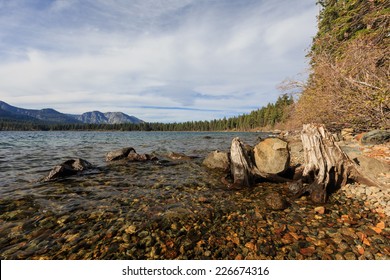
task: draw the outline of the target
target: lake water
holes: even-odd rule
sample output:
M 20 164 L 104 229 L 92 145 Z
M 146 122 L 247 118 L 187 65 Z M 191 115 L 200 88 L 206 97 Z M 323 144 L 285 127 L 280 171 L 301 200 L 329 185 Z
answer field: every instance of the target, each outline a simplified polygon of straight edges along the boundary
M 72 131 L 54 132 L 12 132 L 0 131 L 0 170 L 1 174 L 0 189 L 0 195 L 21 189 L 26 185 L 39 179 L 47 173 L 53 166 L 71 158 L 83 158 L 98 166 L 105 166 L 105 154 L 110 151 L 125 147 L 134 147 L 138 153 L 152 153 L 163 156 L 171 152 L 183 153 L 190 156 L 205 157 L 210 151 L 217 150 L 228 151 L 233 138 L 239 136 L 249 144 L 255 144 L 261 133 L 253 133 L 183 132 L 76 132 Z M 6 186 L 13 186 L 11 190 Z
M 225 187 L 220 181 L 222 174 L 207 171 L 201 164 L 205 156 L 213 150 L 229 151 L 231 139 L 238 136 L 248 144 L 255 144 L 263 134 L 255 133 L 236 133 L 154 132 L 0 132 L 0 218 L 3 222 L 0 227 L 0 258 L 70 258 L 72 249 L 78 248 L 80 240 L 90 240 L 110 229 L 116 231 L 128 227 L 142 228 L 147 223 L 163 217 L 174 218 L 178 215 L 186 217 L 196 213 L 202 213 L 206 208 L 198 201 L 213 198 L 218 202 L 225 194 Z M 138 153 L 152 153 L 162 158 L 171 151 L 196 157 L 192 160 L 174 161 L 167 165 L 161 165 L 153 162 L 139 163 L 105 163 L 105 154 L 110 151 L 129 146 L 134 147 Z M 68 159 L 77 157 L 85 159 L 101 169 L 98 173 L 72 177 L 62 180 L 42 183 L 38 180 L 47 175 L 52 167 Z M 104 256 L 92 250 L 77 254 L 74 258 L 100 258 Z M 115 254 L 105 258 L 119 257 Z M 128 254 L 126 258 L 135 258 Z M 58 244 L 60 237 L 64 239 Z
M 115 132 L 0 132 L 0 259 L 246 259 L 338 259 L 343 258 L 388 259 L 390 246 L 388 229 L 380 234 L 372 229 L 385 218 L 378 213 L 367 208 L 365 201 L 350 198 L 341 192 L 331 196 L 323 215 L 317 214 L 313 205 L 305 197 L 298 199 L 290 196 L 287 184 L 271 184 L 260 180 L 250 188 L 236 190 L 227 188 L 220 180 L 225 174 L 205 169 L 202 165 L 203 158 L 212 150 L 228 151 L 232 139 L 237 136 L 252 146 L 258 142 L 259 133 Z M 94 172 L 51 182 L 39 182 L 54 166 L 74 157 L 84 158 L 99 168 Z M 105 152 L 128 146 L 134 147 L 138 153 L 155 153 L 160 162 L 105 162 Z M 289 207 L 281 211 L 269 210 L 265 199 L 271 191 L 281 193 L 287 200 Z M 164 157 L 170 152 L 183 153 L 194 158 L 190 160 L 171 160 Z M 356 237 L 367 236 L 366 242 Z

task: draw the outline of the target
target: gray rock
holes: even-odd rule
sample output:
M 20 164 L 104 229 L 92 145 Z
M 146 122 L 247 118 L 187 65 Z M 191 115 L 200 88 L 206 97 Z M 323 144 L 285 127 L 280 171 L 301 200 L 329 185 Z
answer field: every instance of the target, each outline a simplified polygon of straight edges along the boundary
M 136 153 L 135 149 L 131 147 L 126 147 L 128 148 L 117 149 L 119 150 L 112 151 L 106 154 L 106 161 L 113 161 L 120 160 L 125 158 L 132 152 Z
M 360 166 L 361 170 L 365 176 L 370 177 L 378 177 L 379 174 L 384 173 L 389 173 L 390 171 L 390 166 L 387 164 L 377 159 L 364 156 L 359 156 L 353 160 Z
M 365 144 L 382 144 L 388 142 L 386 141 L 390 141 L 390 130 L 374 130 L 364 134 L 361 140 L 362 143 Z
M 301 193 L 303 189 L 303 185 L 302 180 L 298 180 L 298 181 L 293 182 L 288 185 L 288 188 L 289 190 L 292 195 L 296 196 Z
M 86 170 L 93 168 L 93 165 L 87 161 L 83 159 L 77 158 L 78 159 L 74 159 L 68 160 L 61 164 L 56 166 L 50 171 L 49 175 L 42 179 L 42 181 L 49 181 L 53 180 L 67 177 L 78 174 L 79 173 Z
M 228 171 L 230 168 L 230 163 L 228 153 L 224 152 L 216 151 L 214 151 L 207 156 L 203 162 L 203 165 L 210 169 L 219 169 L 224 171 Z
M 173 160 L 189 160 L 192 158 L 182 153 L 171 152 L 167 154 L 167 157 Z
M 138 162 L 153 161 L 157 161 L 158 159 L 157 157 L 153 155 L 145 154 L 129 153 L 126 159 L 133 162 Z
M 289 166 L 290 160 L 290 156 L 287 142 L 277 138 L 268 138 L 256 145 L 254 149 L 254 156 L 256 165 L 258 169 L 262 172 L 270 174 L 277 174 L 285 172 Z
M 349 158 L 354 159 L 360 155 L 362 154 L 362 153 L 359 148 L 355 146 L 341 145 L 340 144 L 340 148 L 347 154 Z
M 283 210 L 287 208 L 288 206 L 288 204 L 284 197 L 279 193 L 277 192 L 272 192 L 267 195 L 266 194 L 265 200 L 267 207 L 273 210 Z
M 298 165 L 303 165 L 304 163 L 304 157 L 303 146 L 302 141 L 291 141 L 293 142 L 289 142 L 288 145 L 290 156 L 290 163 L 293 165 L 291 166 Z
M 296 141 L 298 142 L 293 142 L 288 144 L 290 152 L 295 154 L 299 154 L 303 153 L 303 145 L 301 141 Z

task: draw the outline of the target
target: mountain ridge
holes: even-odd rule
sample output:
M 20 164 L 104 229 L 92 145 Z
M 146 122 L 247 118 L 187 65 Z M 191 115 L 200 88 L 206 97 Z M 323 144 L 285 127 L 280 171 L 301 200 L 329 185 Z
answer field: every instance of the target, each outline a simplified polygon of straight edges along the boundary
M 103 113 L 99 111 L 92 111 L 81 114 L 65 114 L 51 108 L 37 109 L 26 109 L 13 106 L 3 101 L 0 101 L 0 119 L 3 119 L 19 121 L 34 122 L 56 124 L 68 124 L 72 123 L 87 124 L 116 124 L 131 123 L 136 124 L 143 123 L 144 121 L 133 116 L 130 116 L 121 112 L 109 112 Z

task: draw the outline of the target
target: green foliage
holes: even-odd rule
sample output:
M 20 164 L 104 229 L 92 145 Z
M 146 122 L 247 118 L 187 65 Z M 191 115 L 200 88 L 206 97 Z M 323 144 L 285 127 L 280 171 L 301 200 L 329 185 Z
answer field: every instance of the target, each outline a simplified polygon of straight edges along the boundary
M 363 0 L 325 0 L 317 2 L 322 6 L 318 19 L 318 32 L 313 43 L 311 56 L 318 54 L 318 50 L 323 51 L 325 50 L 332 54 L 345 42 L 356 37 L 358 32 L 360 35 L 369 33 L 378 40 L 383 39 L 388 28 L 389 2 L 384 0 L 375 0 L 371 1 Z

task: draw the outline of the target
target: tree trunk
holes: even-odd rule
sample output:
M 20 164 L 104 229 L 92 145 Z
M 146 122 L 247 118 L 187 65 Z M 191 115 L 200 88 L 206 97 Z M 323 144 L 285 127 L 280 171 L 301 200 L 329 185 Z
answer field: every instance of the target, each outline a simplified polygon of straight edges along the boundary
M 348 179 L 350 179 L 370 185 L 379 185 L 375 182 L 360 175 L 358 166 L 351 160 L 348 157 L 335 142 L 333 137 L 326 129 L 323 125 L 305 124 L 303 128 L 301 135 L 303 145 L 305 166 L 303 173 L 303 179 L 311 183 L 307 188 L 303 188 L 300 193 L 308 191 L 313 202 L 318 203 L 324 203 L 330 193 L 340 188 L 346 184 Z

